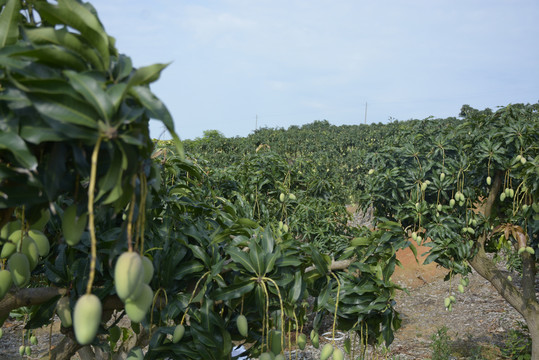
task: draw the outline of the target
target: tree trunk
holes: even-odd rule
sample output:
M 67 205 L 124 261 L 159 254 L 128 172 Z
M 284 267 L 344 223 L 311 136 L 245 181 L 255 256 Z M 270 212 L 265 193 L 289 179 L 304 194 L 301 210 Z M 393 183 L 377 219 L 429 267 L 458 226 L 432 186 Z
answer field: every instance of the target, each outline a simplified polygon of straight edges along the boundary
M 530 314 L 526 318 L 526 323 L 528 326 L 530 334 L 532 341 L 532 353 L 531 360 L 539 360 L 539 313 L 535 310 L 530 312 Z
M 486 254 L 484 248 L 488 234 L 484 233 L 477 240 L 478 251 L 470 263 L 477 273 L 490 282 L 504 299 L 524 317 L 532 340 L 532 360 L 539 360 L 539 304 L 537 301 L 535 290 L 535 284 L 536 270 L 535 257 L 526 252 L 521 254 L 523 272 L 521 282 L 521 289 L 514 286 L 512 282 L 508 280 L 506 273 L 498 269 L 495 264 Z M 502 180 L 502 176 L 498 172 L 490 190 L 489 195 L 484 204 L 482 211 L 486 219 L 490 216 L 496 199 L 501 188 Z

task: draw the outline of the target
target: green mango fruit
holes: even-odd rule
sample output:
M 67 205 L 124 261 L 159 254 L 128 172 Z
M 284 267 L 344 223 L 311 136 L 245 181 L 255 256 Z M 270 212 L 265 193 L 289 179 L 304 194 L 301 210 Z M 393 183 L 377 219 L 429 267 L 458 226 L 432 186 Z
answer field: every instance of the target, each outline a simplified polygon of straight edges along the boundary
M 333 345 L 332 347 L 331 343 L 328 343 L 324 345 L 320 354 L 320 360 L 327 360 L 332 354 L 334 350 Z
M 451 303 L 451 299 L 448 297 L 447 296 L 444 300 L 444 305 L 447 309 L 449 307 Z
M 38 230 L 32 230 L 32 229 L 28 231 L 28 236 L 32 238 L 36 244 L 38 249 L 39 254 L 42 258 L 43 257 L 47 256 L 50 250 L 50 244 L 48 239 L 44 233 Z
M 259 360 L 272 360 L 271 354 L 267 352 L 260 354 Z
M 33 345 L 37 345 L 38 341 L 36 336 L 34 335 L 33 334 L 30 338 L 30 343 Z
M 69 246 L 75 246 L 80 240 L 85 229 L 87 225 L 88 219 L 88 214 L 84 213 L 77 216 L 77 204 L 73 204 L 64 210 L 62 221 L 62 227 L 64 238 Z
M 14 220 L 16 221 L 11 221 L 5 224 L 0 230 L 0 238 L 5 239 L 9 238 L 9 237 L 14 231 L 21 230 L 22 226 L 21 221 L 19 220 Z
M 333 352 L 333 357 L 332 355 L 333 360 L 344 360 L 344 353 L 339 348 L 335 348 L 335 350 Z
M 311 342 L 314 347 L 318 349 L 319 347 L 319 334 L 313 329 L 311 332 L 310 336 Z
M 78 299 L 75 305 L 73 313 L 73 325 L 76 339 L 79 344 L 86 345 L 91 344 L 96 335 L 101 321 L 102 311 L 102 307 L 100 299 L 96 296 L 92 294 L 85 294 Z
M 141 258 L 137 252 L 125 252 L 120 255 L 116 263 L 114 271 L 114 279 L 116 291 L 119 298 L 124 302 L 133 295 L 135 295 L 137 289 L 143 282 L 143 272 L 144 270 Z
M 300 333 L 297 339 L 297 344 L 300 350 L 304 350 L 306 345 L 306 335 L 302 333 L 301 335 Z
M 22 235 L 22 231 L 20 230 L 15 230 L 9 235 L 8 239 L 9 241 L 5 243 L 0 254 L 1 259 L 2 258 L 8 258 L 14 253 L 17 251 L 17 247 L 21 240 Z
M 72 317 L 69 297 L 65 296 L 61 298 L 60 298 L 57 303 L 56 312 L 60 319 L 63 327 L 67 328 L 71 327 L 73 323 L 72 321 Z
M 0 300 L 4 297 L 11 287 L 12 283 L 12 276 L 9 270 L 3 269 L 4 270 L 0 270 Z
M 25 346 L 23 345 L 22 344 L 19 348 L 19 352 L 20 356 L 23 356 L 25 352 Z
M 143 268 L 143 283 L 147 284 L 151 284 L 150 283 L 153 277 L 154 271 L 154 269 L 152 261 L 148 258 L 144 256 L 141 257 Z
M 18 287 L 23 287 L 27 285 L 30 279 L 30 264 L 28 258 L 25 254 L 21 253 L 14 253 L 8 260 L 8 267 L 11 273 L 12 279 L 14 284 Z
M 179 342 L 183 337 L 183 334 L 185 334 L 185 326 L 181 325 L 177 325 L 174 329 L 174 333 L 172 336 L 172 342 L 175 344 Z
M 175 327 L 172 340 L 173 343 L 177 343 L 182 339 L 185 332 L 185 328 L 184 325 L 180 324 Z
M 271 343 L 271 352 L 274 354 L 280 354 L 282 350 L 281 335 L 282 335 L 281 331 L 277 330 L 272 330 L 270 331 Z
M 37 265 L 39 261 L 39 251 L 37 246 L 35 242 L 31 237 L 27 236 L 24 237 L 21 248 L 21 252 L 26 255 L 29 261 L 30 269 L 31 270 L 33 270 Z
M 236 320 L 236 323 L 238 331 L 243 337 L 247 337 L 248 335 L 248 325 L 247 318 L 243 315 L 239 315 Z
M 351 352 L 351 342 L 350 337 L 347 337 L 344 342 L 344 349 L 347 354 L 350 354 Z
M 125 303 L 125 309 L 127 314 L 129 318 L 132 322 L 140 323 L 145 317 L 153 301 L 153 292 L 149 285 L 141 283 L 142 290 L 137 298 L 133 299 L 127 299 Z
M 26 346 L 25 349 L 25 351 L 24 351 L 27 356 L 31 356 L 32 351 L 31 350 L 30 346 Z

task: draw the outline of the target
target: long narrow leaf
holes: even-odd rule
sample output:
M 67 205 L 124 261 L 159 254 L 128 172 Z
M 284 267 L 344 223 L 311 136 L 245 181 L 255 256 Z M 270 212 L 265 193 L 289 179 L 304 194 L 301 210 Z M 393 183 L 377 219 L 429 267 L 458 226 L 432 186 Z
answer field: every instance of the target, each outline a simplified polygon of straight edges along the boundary
M 98 51 L 101 58 L 101 62 L 104 69 L 108 69 L 110 64 L 109 39 L 101 24 L 95 15 L 84 5 L 74 0 L 60 0 L 57 6 L 44 2 L 35 2 L 34 5 L 38 11 L 42 19 L 54 25 L 59 24 L 66 24 L 80 32 L 81 36 L 85 39 Z
M 224 288 L 220 288 L 214 291 L 214 300 L 222 300 L 226 301 L 227 300 L 239 298 L 244 295 L 248 293 L 254 289 L 256 283 L 253 281 L 247 281 L 239 283 L 230 285 Z
M 4 46 L 13 44 L 17 42 L 19 34 L 18 26 L 18 22 L 20 6 L 21 1 L 17 0 L 9 0 L 4 8 L 4 9 L 0 15 L 0 48 L 4 47 Z
M 159 79 L 162 70 L 170 64 L 153 64 L 153 65 L 142 67 L 137 69 L 129 80 L 128 83 L 128 89 L 134 86 L 142 85 L 146 85 L 151 83 Z
M 32 94 L 29 96 L 35 107 L 42 116 L 51 118 L 60 122 L 65 122 L 85 126 L 91 128 L 97 128 L 97 122 L 98 116 L 93 109 L 85 103 L 76 100 L 68 96 L 33 94 Z
M 36 169 L 38 164 L 37 159 L 30 151 L 26 145 L 25 141 L 15 133 L 7 132 L 0 132 L 0 149 L 7 150 L 11 152 L 19 163 L 27 169 L 33 171 Z
M 61 46 L 73 51 L 83 57 L 89 62 L 98 70 L 105 70 L 102 62 L 98 55 L 93 48 L 89 47 L 87 43 L 82 41 L 80 35 L 71 33 L 66 28 L 56 29 L 52 27 L 40 27 L 42 28 L 26 29 L 25 32 L 26 37 L 35 44 L 53 44 Z
M 169 132 L 172 138 L 180 156 L 184 156 L 183 146 L 178 136 L 175 132 L 173 119 L 165 105 L 153 95 L 149 88 L 142 86 L 135 86 L 129 89 L 129 93 L 139 100 L 143 106 L 147 109 L 149 116 L 157 120 L 161 120 Z
M 233 261 L 242 265 L 247 271 L 252 273 L 254 275 L 258 275 L 255 267 L 251 262 L 248 255 L 240 250 L 236 248 L 229 248 L 228 247 L 227 252 L 231 257 Z
M 73 88 L 79 93 L 91 104 L 101 117 L 103 119 L 107 122 L 109 122 L 113 115 L 114 107 L 111 100 L 108 95 L 103 89 L 104 85 L 91 76 L 74 72 L 75 71 L 65 71 L 64 73 L 68 78 Z

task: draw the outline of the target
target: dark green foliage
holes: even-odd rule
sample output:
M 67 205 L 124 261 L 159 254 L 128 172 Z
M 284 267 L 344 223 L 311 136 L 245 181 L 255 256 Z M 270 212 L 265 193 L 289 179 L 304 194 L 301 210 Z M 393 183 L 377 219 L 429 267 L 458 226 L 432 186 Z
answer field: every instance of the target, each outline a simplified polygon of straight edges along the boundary
M 513 329 L 509 330 L 508 335 L 504 343 L 500 348 L 503 356 L 507 359 L 516 360 L 527 360 L 531 359 L 531 347 L 532 345 L 529 333 L 526 325 L 521 323 L 519 329 Z

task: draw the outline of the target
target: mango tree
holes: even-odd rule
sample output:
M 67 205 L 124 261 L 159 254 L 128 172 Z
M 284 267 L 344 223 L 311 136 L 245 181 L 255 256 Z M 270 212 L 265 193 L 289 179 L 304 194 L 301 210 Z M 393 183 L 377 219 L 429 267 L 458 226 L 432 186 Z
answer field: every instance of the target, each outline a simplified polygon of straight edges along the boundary
M 291 202 L 287 177 L 277 180 L 284 188 L 262 193 L 258 202 L 241 202 L 256 194 L 251 187 L 242 194 L 226 196 L 197 165 L 185 160 L 169 112 L 148 88 L 166 66 L 161 64 L 134 69 L 128 56 L 119 54 L 91 5 L 76 0 L 42 1 L 1 0 L 0 5 L 0 230 L 2 269 L 0 273 L 0 318 L 4 321 L 13 310 L 26 312 L 21 346 L 24 354 L 30 353 L 34 329 L 50 323 L 55 313 L 60 317 L 65 338 L 51 351 L 51 358 L 68 359 L 78 350 L 90 357 L 105 356 L 140 358 L 182 357 L 192 359 L 229 359 L 233 342 L 253 344 L 248 351 L 252 357 L 270 351 L 277 355 L 284 349 L 285 333 L 300 332 L 305 322 L 309 295 L 316 300 L 309 311 L 332 314 L 333 326 L 363 335 L 370 342 L 391 342 L 400 321 L 392 305 L 395 286 L 389 279 L 396 263 L 395 250 L 408 244 L 399 226 L 385 221 L 374 233 L 363 229 L 347 235 L 349 242 L 340 264 L 280 226 L 294 206 L 279 196 L 284 189 Z M 156 149 L 147 129 L 150 118 L 161 120 L 173 136 L 173 149 Z M 128 327 L 118 325 L 124 314 L 132 323 Z M 275 204 L 279 214 L 265 211 Z M 248 216 L 266 220 L 262 225 Z M 149 344 L 145 356 L 140 349 Z M 265 174 L 258 173 L 261 183 Z
M 536 296 L 535 287 L 539 226 L 539 104 L 527 105 L 516 104 L 504 107 L 493 113 L 489 111 L 469 111 L 461 124 L 442 129 L 435 135 L 413 134 L 396 146 L 388 147 L 370 157 L 372 168 L 365 176 L 367 184 L 363 198 L 366 204 L 373 204 L 377 215 L 397 220 L 413 239 L 431 248 L 425 262 L 435 262 L 450 270 L 448 280 L 460 274 L 461 282 L 451 281 L 452 286 L 463 292 L 472 268 L 491 283 L 503 298 L 523 316 L 529 328 L 533 344 L 533 358 L 539 357 L 539 304 Z M 455 308 L 450 297 L 444 301 L 448 309 Z M 509 271 L 518 271 L 520 282 L 510 276 Z M 504 259 L 505 269 L 500 268 L 499 259 Z

